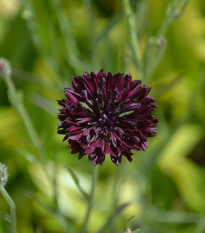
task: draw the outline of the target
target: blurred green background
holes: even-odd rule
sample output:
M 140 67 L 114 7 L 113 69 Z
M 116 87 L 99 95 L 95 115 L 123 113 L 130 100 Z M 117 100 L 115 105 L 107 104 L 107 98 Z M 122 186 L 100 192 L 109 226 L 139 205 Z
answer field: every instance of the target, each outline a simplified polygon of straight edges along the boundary
M 23 101 L 37 133 L 42 149 L 40 153 L 34 146 L 23 121 L 15 107 L 10 104 L 7 93 L 7 87 L 2 77 L 0 81 L 0 162 L 8 166 L 9 178 L 6 188 L 15 202 L 17 210 L 18 233 L 48 233 L 79 232 L 84 217 L 87 204 L 85 199 L 75 184 L 71 175 L 64 167 L 72 168 L 84 190 L 89 192 L 92 166 L 86 157 L 78 161 L 77 155 L 71 155 L 66 143 L 62 143 L 62 137 L 56 133 L 58 108 L 56 100 L 64 97 L 63 86 L 71 86 L 72 76 L 87 71 L 97 71 L 102 68 L 107 72 L 118 72 L 131 73 L 134 80 L 140 77 L 133 54 L 132 33 L 137 34 L 141 56 L 141 68 L 145 83 L 152 88 L 150 95 L 155 97 L 158 107 L 154 113 L 159 120 L 158 135 L 154 138 L 149 139 L 149 146 L 145 152 L 135 152 L 134 160 L 131 164 L 124 158 L 119 168 L 112 164 L 108 155 L 104 165 L 99 167 L 99 175 L 93 211 L 88 226 L 88 233 L 121 233 L 127 228 L 134 230 L 140 228 L 142 233 L 205 233 L 205 91 L 205 0 L 193 0 L 189 2 L 185 0 L 136 0 L 130 1 L 135 26 L 130 28 L 127 22 L 123 1 L 115 0 L 0 0 L 0 56 L 9 60 L 12 67 L 12 79 L 17 89 L 22 91 Z M 0 218 L 0 233 L 8 233 L 9 223 Z M 4 199 L 0 196 L 0 211 L 9 211 Z M 182 9 L 187 2 L 187 8 Z

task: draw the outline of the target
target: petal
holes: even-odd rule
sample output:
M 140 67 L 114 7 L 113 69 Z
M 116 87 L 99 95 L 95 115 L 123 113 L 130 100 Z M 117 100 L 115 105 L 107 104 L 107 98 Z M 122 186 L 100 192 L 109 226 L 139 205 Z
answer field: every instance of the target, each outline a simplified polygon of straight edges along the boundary
M 84 150 L 83 149 L 80 144 L 81 143 L 76 142 L 78 141 L 69 140 L 69 145 L 71 145 L 71 153 L 74 154 L 79 152 L 83 153 Z
M 84 85 L 85 89 L 89 94 L 91 98 L 94 98 L 95 96 L 95 89 L 93 85 L 90 81 L 90 78 L 86 77 L 86 74 L 83 74 L 82 81 L 82 82 Z
M 65 90 L 65 94 L 68 99 L 72 105 L 73 103 L 74 105 L 78 103 L 78 100 L 73 96 L 74 95 L 69 92 Z
M 93 104 L 92 101 L 89 100 L 87 91 L 85 89 L 84 91 L 83 89 L 82 94 L 83 99 L 88 106 L 92 108 L 93 108 Z
M 126 156 L 126 157 L 129 161 L 130 162 L 134 161 L 133 160 L 132 155 L 134 154 L 130 151 L 128 150 L 124 150 L 126 151 L 123 151 L 123 155 Z
M 82 101 L 82 96 L 72 88 L 70 88 L 64 87 L 65 91 L 65 93 L 69 93 L 73 95 L 78 101 Z
M 68 137 L 72 140 L 77 140 L 77 141 L 81 139 L 82 135 L 82 131 L 81 133 L 73 135 L 74 136 L 70 136 Z
M 84 118 L 77 118 L 76 120 L 78 124 L 83 123 L 87 123 L 91 121 L 93 119 L 90 117 L 86 117 Z

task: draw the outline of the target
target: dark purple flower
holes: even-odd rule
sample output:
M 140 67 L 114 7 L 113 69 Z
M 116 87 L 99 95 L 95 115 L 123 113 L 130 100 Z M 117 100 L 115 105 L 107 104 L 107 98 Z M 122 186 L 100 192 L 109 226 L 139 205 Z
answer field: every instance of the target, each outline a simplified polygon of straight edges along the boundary
M 131 74 L 126 75 L 119 73 L 112 75 L 111 73 L 105 74 L 103 70 L 98 72 L 85 73 L 81 76 L 76 75 L 72 80 L 73 88 L 65 88 L 65 92 L 66 98 L 58 101 L 59 105 L 63 107 L 59 111 L 58 117 L 61 122 L 58 125 L 58 133 L 65 135 L 64 140 L 68 140 L 68 146 L 71 146 L 71 153 L 79 153 L 79 159 L 87 154 L 90 161 L 95 164 L 104 164 L 106 154 L 110 154 L 111 160 L 118 166 L 124 154 L 131 163 L 133 154 L 130 150 L 145 150 L 148 145 L 147 138 L 155 136 L 157 133 L 155 129 L 158 121 L 150 112 L 157 107 L 154 103 L 154 98 L 147 96 L 150 90 L 146 85 L 141 86 L 141 81 L 137 80 L 132 81 Z

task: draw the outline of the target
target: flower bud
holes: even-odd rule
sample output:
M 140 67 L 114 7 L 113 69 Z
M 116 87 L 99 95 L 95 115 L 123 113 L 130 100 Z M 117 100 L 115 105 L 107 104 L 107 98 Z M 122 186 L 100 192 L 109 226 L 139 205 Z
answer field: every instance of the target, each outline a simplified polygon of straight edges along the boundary
M 4 58 L 0 58 L 0 76 L 4 77 L 7 76 L 7 77 L 11 75 L 11 68 L 9 62 Z
M 7 168 L 5 165 L 0 163 L 0 187 L 4 187 L 8 179 L 8 175 Z
M 126 229 L 124 233 L 131 233 L 132 232 L 131 229 L 127 228 L 129 229 Z

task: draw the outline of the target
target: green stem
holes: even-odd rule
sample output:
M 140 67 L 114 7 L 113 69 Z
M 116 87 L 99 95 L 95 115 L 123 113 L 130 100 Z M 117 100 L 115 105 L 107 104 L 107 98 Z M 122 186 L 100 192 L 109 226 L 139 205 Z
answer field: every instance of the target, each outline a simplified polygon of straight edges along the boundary
M 86 214 L 83 225 L 81 232 L 82 233 L 86 233 L 86 231 L 90 215 L 92 210 L 94 197 L 95 188 L 97 179 L 97 174 L 98 174 L 97 170 L 97 166 L 93 166 L 92 178 L 91 191 L 89 199 L 88 206 Z
M 139 79 L 143 79 L 143 75 L 141 65 L 141 57 L 138 40 L 136 30 L 136 20 L 132 12 L 129 0 L 123 0 L 123 3 L 128 22 L 128 32 L 130 39 L 130 44 L 132 48 L 133 57 L 136 64 L 136 65 L 138 72 Z
M 45 158 L 43 155 L 43 149 L 39 140 L 39 138 L 31 120 L 31 119 L 24 105 L 23 101 L 23 97 L 22 93 L 18 90 L 16 88 L 10 76 L 11 75 L 4 75 L 4 79 L 6 84 L 8 88 L 8 95 L 11 102 L 15 108 L 16 108 L 20 115 L 27 129 L 29 135 L 34 146 L 38 153 L 41 158 L 41 165 L 43 169 L 48 180 L 52 183 L 54 191 L 54 200 L 56 208 L 58 208 L 57 197 L 56 177 L 57 176 L 54 172 L 55 176 L 52 182 L 49 174 L 47 170 L 44 165 L 45 165 Z
M 189 0 L 179 0 L 179 1 L 175 3 L 172 1 L 169 2 L 166 10 L 165 20 L 164 18 L 163 23 L 158 33 L 157 34 L 158 37 L 163 37 L 165 34 L 169 25 L 178 18 L 182 15 L 186 8 L 189 2 Z
M 9 195 L 4 187 L 0 187 L 0 191 L 3 197 L 6 201 L 8 204 L 10 209 L 11 221 L 11 233 L 17 233 L 16 228 L 16 209 L 15 205 L 13 201 Z
M 96 25 L 96 21 L 95 17 L 96 19 L 94 12 L 92 4 L 92 0 L 84 0 L 89 16 L 90 20 L 90 48 L 92 63 L 94 64 L 96 63 L 96 59 L 94 58 L 95 50 L 96 49 L 93 49 L 95 41 L 95 37 Z
M 21 116 L 25 124 L 32 141 L 34 145 L 37 150 L 41 155 L 41 149 L 37 134 L 34 128 L 30 118 L 22 102 L 22 97 L 21 92 L 17 91 L 12 81 L 10 76 L 5 76 L 5 81 L 7 85 L 10 99 L 15 108 L 17 108 L 17 109 Z
M 42 148 L 36 131 L 34 127 L 30 117 L 24 105 L 23 100 L 23 96 L 21 92 L 17 90 L 16 89 L 14 84 L 10 76 L 8 75 L 4 77 L 6 84 L 8 88 L 8 93 L 10 100 L 13 105 L 17 110 L 22 118 L 24 123 L 26 127 L 32 142 L 35 148 L 40 156 L 42 160 L 43 165 L 45 161 L 44 161 Z M 50 179 L 49 175 L 46 169 L 44 169 L 46 175 L 48 179 L 49 181 Z

